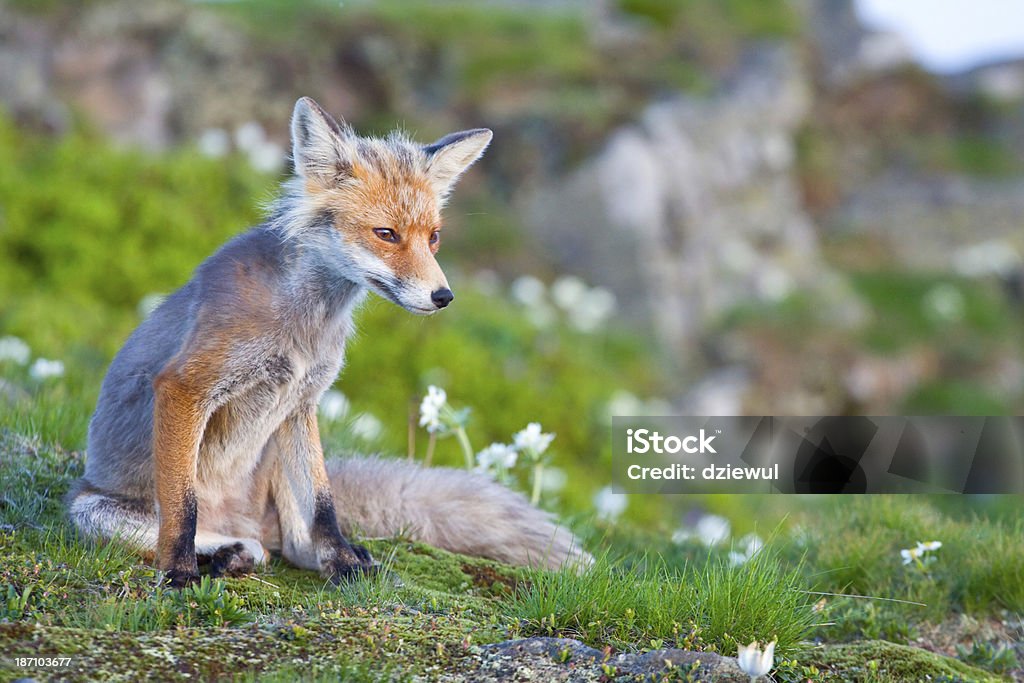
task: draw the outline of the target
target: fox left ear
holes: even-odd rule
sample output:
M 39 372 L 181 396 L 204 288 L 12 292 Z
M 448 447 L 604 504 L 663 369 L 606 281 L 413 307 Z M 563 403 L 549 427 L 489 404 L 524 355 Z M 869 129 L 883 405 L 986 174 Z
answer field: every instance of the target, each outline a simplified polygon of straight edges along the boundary
M 488 129 L 473 129 L 450 134 L 423 148 L 428 158 L 428 172 L 435 190 L 441 196 L 447 195 L 460 175 L 481 156 L 493 137 L 492 131 Z
M 303 97 L 296 102 L 291 121 L 292 155 L 296 174 L 302 177 L 339 180 L 352 172 L 351 129 L 339 123 L 317 103 L 309 97 Z

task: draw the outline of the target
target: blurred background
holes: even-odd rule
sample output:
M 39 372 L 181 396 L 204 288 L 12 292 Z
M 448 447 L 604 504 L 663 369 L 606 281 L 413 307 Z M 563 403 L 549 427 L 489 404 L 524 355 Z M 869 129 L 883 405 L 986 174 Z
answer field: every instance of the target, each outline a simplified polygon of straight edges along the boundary
M 1021 414 L 1024 404 L 1024 18 L 1010 1 L 743 0 L 223 1 L 5 0 L 0 11 L 0 410 L 53 428 L 66 447 L 80 450 L 103 371 L 134 325 L 226 239 L 256 222 L 287 168 L 287 120 L 296 97 L 309 95 L 368 135 L 402 127 L 425 143 L 459 128 L 490 126 L 496 140 L 478 166 L 461 181 L 447 210 L 442 262 L 458 299 L 444 314 L 424 321 L 376 298 L 363 310 L 344 374 L 322 420 L 328 452 L 350 447 L 405 455 L 412 431 L 421 458 L 427 434 L 408 428 L 428 384 L 444 387 L 453 406 L 472 408 L 468 432 L 477 450 L 536 421 L 555 436 L 543 489 L 547 507 L 617 516 L 627 504 L 600 492 L 610 481 L 610 415 Z M 630 498 L 630 515 L 653 520 L 669 501 Z M 462 463 L 456 442 L 440 441 L 435 463 Z

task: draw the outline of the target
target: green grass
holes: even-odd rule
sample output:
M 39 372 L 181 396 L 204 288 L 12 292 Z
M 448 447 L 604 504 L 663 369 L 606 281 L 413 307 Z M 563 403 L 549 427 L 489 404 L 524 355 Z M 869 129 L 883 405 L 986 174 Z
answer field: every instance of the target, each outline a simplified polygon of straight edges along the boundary
M 925 626 L 958 615 L 1024 614 L 1024 553 L 1020 546 L 1023 507 L 1008 501 L 990 507 L 918 497 L 802 498 L 771 496 L 702 497 L 703 504 L 732 518 L 738 532 L 769 525 L 783 510 L 788 515 L 761 553 L 739 567 L 727 563 L 728 548 L 670 544 L 665 534 L 622 526 L 601 537 L 598 528 L 587 532 L 599 561 L 586 573 L 517 570 L 486 561 L 461 557 L 401 539 L 370 541 L 370 549 L 386 566 L 375 578 L 335 588 L 316 575 L 274 561 L 253 578 L 208 580 L 182 593 L 155 586 L 155 570 L 122 545 L 82 543 L 65 524 L 60 500 L 70 480 L 82 473 L 82 459 L 39 433 L 33 438 L 15 430 L 46 423 L 47 401 L 64 398 L 59 380 L 35 389 L 37 398 L 0 426 L 0 556 L 0 642 L 13 656 L 51 654 L 75 657 L 78 678 L 101 668 L 120 675 L 145 668 L 162 677 L 176 676 L 183 661 L 191 674 L 209 678 L 227 670 L 257 680 L 281 680 L 293 674 L 300 658 L 310 679 L 323 680 L 343 672 L 357 680 L 400 679 L 411 670 L 443 671 L 473 656 L 467 646 L 527 635 L 570 635 L 595 646 L 640 651 L 674 646 L 733 654 L 740 643 L 778 638 L 781 679 L 817 667 L 819 680 L 844 680 L 844 672 L 865 671 L 879 681 L 898 680 L 909 659 L 924 671 L 976 671 L 934 656 L 922 665 L 920 651 L 882 644 L 865 649 L 863 637 L 911 642 Z M 900 564 L 898 550 L 921 540 L 944 542 L 927 574 Z M 999 642 L 980 641 L 965 656 L 992 671 L 1010 666 Z M 926 607 L 876 600 L 829 597 L 820 612 L 818 590 L 928 602 Z M 830 643 L 853 642 L 847 649 L 808 648 L 811 637 Z M 49 436 L 81 431 L 57 422 Z
M 777 640 L 780 654 L 795 652 L 818 620 L 811 608 L 816 599 L 804 592 L 804 580 L 799 563 L 785 570 L 773 552 L 762 552 L 743 566 L 728 566 L 721 558 L 709 559 L 702 567 L 669 568 L 662 560 L 624 566 L 600 555 L 592 569 L 580 575 L 570 572 L 533 572 L 506 604 L 506 615 L 524 635 L 553 635 L 576 638 L 597 647 L 608 643 L 621 648 L 640 646 L 655 649 L 667 646 L 704 649 L 735 656 L 737 646 L 755 640 Z
M 1019 543 L 1024 534 L 1024 517 L 1004 522 L 980 518 L 952 519 L 918 499 L 902 496 L 868 496 L 856 498 L 822 515 L 819 524 L 809 531 L 808 564 L 821 572 L 821 580 L 839 591 L 926 603 L 927 607 L 903 610 L 911 615 L 938 618 L 952 611 L 997 613 L 1002 609 L 1024 614 L 1024 544 Z M 914 565 L 903 565 L 898 550 L 933 540 L 943 542 L 934 562 L 922 570 Z

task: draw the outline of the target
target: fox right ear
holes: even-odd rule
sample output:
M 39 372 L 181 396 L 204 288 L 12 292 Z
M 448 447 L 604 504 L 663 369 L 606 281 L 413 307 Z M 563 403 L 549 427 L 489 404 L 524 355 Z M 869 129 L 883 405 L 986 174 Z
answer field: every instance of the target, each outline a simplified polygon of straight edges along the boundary
M 352 136 L 351 130 L 340 124 L 316 102 L 312 98 L 302 97 L 296 102 L 291 120 L 292 156 L 296 175 L 304 178 L 337 181 L 352 175 L 352 160 L 349 142 Z

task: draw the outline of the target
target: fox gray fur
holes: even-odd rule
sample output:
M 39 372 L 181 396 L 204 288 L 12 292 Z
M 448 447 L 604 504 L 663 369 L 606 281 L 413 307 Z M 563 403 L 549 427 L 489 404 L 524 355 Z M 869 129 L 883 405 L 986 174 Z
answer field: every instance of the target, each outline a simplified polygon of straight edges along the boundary
M 275 550 L 291 563 L 337 581 L 376 567 L 368 551 L 347 539 L 356 532 L 369 536 L 403 535 L 447 549 L 518 564 L 552 567 L 589 561 L 574 537 L 519 495 L 481 475 L 380 459 L 350 459 L 324 464 L 315 412 L 320 398 L 342 369 L 345 343 L 353 329 L 352 315 L 370 289 L 415 314 L 431 314 L 455 298 L 434 257 L 440 241 L 440 210 L 457 177 L 481 155 L 492 137 L 486 129 L 460 132 L 423 147 L 396 133 L 384 140 L 358 137 L 306 97 L 297 101 L 291 125 L 295 172 L 265 223 L 235 238 L 199 266 L 191 280 L 171 296 L 134 331 L 109 367 L 89 429 L 86 471 L 68 496 L 70 518 L 82 534 L 101 539 L 120 538 L 154 559 L 172 586 L 194 582 L 202 559 L 214 575 L 250 573 Z

